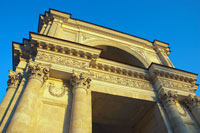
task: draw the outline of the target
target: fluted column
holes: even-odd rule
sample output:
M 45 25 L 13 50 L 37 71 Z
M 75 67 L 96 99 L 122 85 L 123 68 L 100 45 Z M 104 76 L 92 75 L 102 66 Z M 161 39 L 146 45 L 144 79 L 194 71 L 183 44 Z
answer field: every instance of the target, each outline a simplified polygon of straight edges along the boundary
M 4 116 L 6 112 L 13 97 L 17 87 L 19 83 L 20 78 L 20 74 L 16 72 L 9 70 L 9 78 L 7 82 L 8 86 L 7 91 L 0 105 L 0 127 L 1 125 L 1 124 L 4 118 Z
M 163 89 L 161 90 L 160 90 L 159 94 L 159 98 L 162 103 L 162 105 L 163 105 L 168 117 L 174 133 L 189 133 L 188 129 L 187 128 L 184 123 L 184 122 L 178 112 L 176 105 L 176 100 L 175 102 L 176 96 L 177 95 L 175 95 L 170 91 L 166 91 Z
M 189 95 L 186 100 L 186 102 L 185 100 L 186 104 L 192 113 L 194 117 L 197 121 L 200 126 L 200 98 L 196 96 Z
M 34 128 L 35 124 L 34 126 L 37 117 L 35 116 L 34 112 L 37 112 L 38 106 L 40 101 L 39 101 L 41 94 L 41 87 L 44 82 L 48 77 L 49 71 L 49 69 L 38 64 L 31 64 L 29 67 L 29 76 L 28 81 L 18 105 L 13 117 L 9 125 L 7 132 L 29 132 L 33 132 Z
M 73 97 L 71 114 L 70 129 L 70 133 L 87 133 L 91 132 L 91 126 L 92 122 L 91 117 L 91 112 L 89 111 L 91 107 L 90 100 L 91 94 L 89 90 L 88 89 L 90 85 L 89 84 L 91 80 L 90 78 L 86 77 L 85 77 L 81 74 L 79 75 L 73 75 L 71 81 L 71 83 L 73 87 L 72 94 L 73 92 Z

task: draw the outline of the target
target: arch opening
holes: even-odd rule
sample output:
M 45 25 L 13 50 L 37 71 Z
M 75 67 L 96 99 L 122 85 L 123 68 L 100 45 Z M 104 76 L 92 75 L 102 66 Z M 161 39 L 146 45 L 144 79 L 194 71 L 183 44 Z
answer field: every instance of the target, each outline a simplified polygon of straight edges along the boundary
M 137 58 L 131 54 L 125 51 L 115 47 L 104 45 L 98 45 L 94 47 L 96 47 L 102 49 L 102 54 L 101 52 L 100 58 L 102 58 L 114 61 L 125 64 L 133 66 L 142 67 L 140 68 L 145 68 L 145 65 Z

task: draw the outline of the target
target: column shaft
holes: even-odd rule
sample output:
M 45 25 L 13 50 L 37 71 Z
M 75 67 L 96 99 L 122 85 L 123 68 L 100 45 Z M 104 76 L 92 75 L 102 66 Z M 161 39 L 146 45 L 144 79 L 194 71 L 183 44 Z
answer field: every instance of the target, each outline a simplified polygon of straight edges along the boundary
M 8 133 L 22 132 L 34 132 L 35 128 L 36 125 L 35 125 L 37 118 L 37 109 L 39 109 L 40 101 L 41 94 L 42 90 L 41 88 L 44 81 L 48 78 L 49 71 L 50 70 L 46 68 L 41 66 L 41 65 L 34 63 L 31 65 L 29 65 L 29 69 L 30 75 L 23 93 L 15 111 L 11 121 L 8 127 L 7 131 Z
M 195 118 L 199 125 L 200 127 L 200 98 L 196 96 L 193 96 L 189 95 L 186 100 L 186 102 L 185 100 L 186 104 L 190 110 L 194 118 Z
M 1 125 L 2 120 L 3 122 L 4 116 L 7 110 L 13 96 L 15 92 L 16 88 L 11 87 L 9 88 L 8 89 L 0 105 L 0 127 Z
M 18 105 L 13 117 L 10 124 L 9 125 L 7 132 L 32 132 L 33 130 L 33 128 L 30 128 L 33 126 L 34 116 L 34 112 L 37 108 L 38 103 L 39 89 L 41 88 L 42 84 L 43 83 L 39 80 L 35 78 L 30 78 L 28 82 L 23 94 Z
M 13 97 L 19 82 L 20 78 L 20 73 L 18 73 L 14 71 L 9 70 L 9 76 L 8 76 L 9 78 L 7 82 L 8 86 L 7 91 L 0 105 L 0 128 L 1 126 L 1 125 L 4 119 L 4 115 L 6 114 L 8 109 L 9 109 L 9 105 L 11 104 L 12 100 Z
M 163 105 L 168 117 L 174 133 L 189 133 L 189 132 L 186 126 L 179 113 L 178 112 L 176 105 L 176 100 L 175 102 L 176 97 L 177 96 L 171 93 L 173 92 L 169 91 L 165 91 L 163 88 L 162 90 L 160 90 L 159 94 L 159 98 L 161 101 Z
M 200 126 L 200 107 L 190 107 L 190 109 L 194 117 L 197 121 Z
M 89 88 L 89 84 L 90 80 L 82 77 L 82 75 L 79 76 L 81 77 L 73 77 L 74 82 L 73 85 L 74 87 L 72 91 L 73 93 L 72 109 L 71 114 L 70 129 L 70 133 L 90 133 L 92 132 L 91 127 L 92 129 L 91 106 L 91 92 L 87 89 Z
M 171 104 L 166 106 L 165 107 L 165 108 L 167 115 L 169 119 L 174 132 L 175 133 L 189 133 L 188 129 L 187 128 L 184 123 L 184 122 L 179 114 L 177 110 L 176 104 Z

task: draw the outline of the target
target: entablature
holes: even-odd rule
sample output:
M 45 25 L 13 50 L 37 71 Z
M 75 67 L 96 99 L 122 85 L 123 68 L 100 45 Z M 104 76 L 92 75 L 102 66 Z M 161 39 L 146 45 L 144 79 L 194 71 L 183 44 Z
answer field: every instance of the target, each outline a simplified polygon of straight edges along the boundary
M 195 94 L 195 92 L 198 86 L 196 83 L 197 74 L 192 73 L 169 67 L 157 64 L 151 64 L 151 65 L 149 68 L 150 73 L 154 84 L 156 88 L 158 91 L 162 89 L 170 90 L 175 91 L 176 91 L 178 95 L 187 96 L 190 94 Z
M 150 79 L 148 70 L 134 66 L 132 66 L 116 62 L 113 61 L 100 58 L 99 57 L 96 61 L 91 63 L 91 67 L 94 69 L 97 69 L 101 71 L 109 72 L 118 74 L 126 76 L 131 77 L 139 78 L 144 80 L 148 80 Z
M 184 71 L 170 67 L 158 64 L 155 64 L 153 62 L 149 68 L 150 73 L 157 76 L 164 77 L 172 79 L 181 81 L 190 83 L 195 84 L 196 82 L 197 74 L 192 73 Z

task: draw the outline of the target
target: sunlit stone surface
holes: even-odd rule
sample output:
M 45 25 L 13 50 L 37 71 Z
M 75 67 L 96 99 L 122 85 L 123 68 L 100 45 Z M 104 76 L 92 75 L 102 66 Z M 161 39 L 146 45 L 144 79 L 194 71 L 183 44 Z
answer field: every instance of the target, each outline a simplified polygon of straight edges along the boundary
M 152 42 L 90 23 L 71 18 L 70 14 L 64 13 L 51 9 L 39 18 L 38 33 L 30 33 L 29 39 L 24 39 L 23 44 L 13 42 L 13 66 L 14 70 L 10 71 L 7 92 L 0 105 L 0 132 L 17 133 L 95 133 L 195 133 L 200 132 L 200 98 L 195 96 L 195 92 L 198 86 L 196 83 L 197 74 L 177 69 L 173 65 L 168 56 L 170 52 L 168 44 L 156 40 Z

